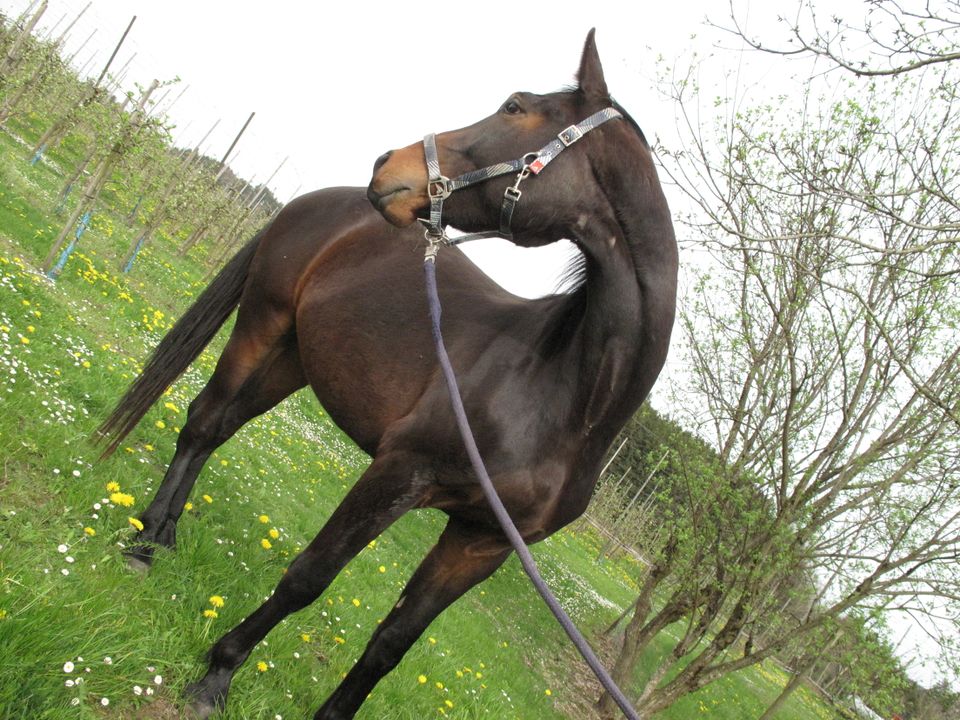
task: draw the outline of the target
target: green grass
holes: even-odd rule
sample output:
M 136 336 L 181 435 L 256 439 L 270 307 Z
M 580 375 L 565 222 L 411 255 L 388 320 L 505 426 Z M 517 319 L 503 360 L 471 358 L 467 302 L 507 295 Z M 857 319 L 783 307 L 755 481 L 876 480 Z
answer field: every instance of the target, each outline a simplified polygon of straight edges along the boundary
M 168 238 L 145 250 L 130 277 L 117 276 L 116 265 L 133 232 L 121 220 L 127 208 L 101 210 L 56 285 L 34 272 L 61 226 L 52 212 L 62 179 L 56 162 L 28 167 L 23 146 L 0 132 L 0 456 L 0 718 L 174 717 L 179 689 L 202 673 L 204 652 L 217 637 L 252 611 L 271 591 L 295 553 L 307 543 L 369 460 L 329 421 L 310 393 L 302 392 L 271 413 L 251 423 L 214 455 L 194 490 L 193 505 L 180 524 L 177 553 L 161 552 L 148 578 L 129 573 L 119 554 L 133 534 L 127 519 L 143 510 L 163 473 L 188 405 L 216 361 L 218 340 L 109 460 L 100 463 L 89 436 L 134 376 L 150 348 L 202 287 L 206 269 L 194 259 L 178 259 Z M 563 635 L 533 591 L 514 559 L 440 617 L 366 702 L 359 718 L 584 718 L 596 691 Z M 225 718 L 308 717 L 340 681 L 439 532 L 444 518 L 437 512 L 410 513 L 361 553 L 315 605 L 287 619 L 258 646 L 235 678 Z M 635 569 L 624 562 L 595 563 L 599 540 L 581 525 L 536 546 L 543 572 L 575 620 L 590 633 L 608 624 L 633 597 Z M 662 717 L 753 718 L 775 696 L 783 679 L 772 669 L 746 671 L 680 702 Z M 823 706 L 801 692 L 782 715 L 786 720 L 830 717 Z M 109 500 L 113 482 L 135 499 L 131 508 Z M 216 619 L 203 616 L 214 594 L 225 599 Z M 658 661 L 652 652 L 638 679 Z M 656 652 L 667 652 L 669 639 L 663 636 Z M 269 551 L 260 545 L 275 528 Z

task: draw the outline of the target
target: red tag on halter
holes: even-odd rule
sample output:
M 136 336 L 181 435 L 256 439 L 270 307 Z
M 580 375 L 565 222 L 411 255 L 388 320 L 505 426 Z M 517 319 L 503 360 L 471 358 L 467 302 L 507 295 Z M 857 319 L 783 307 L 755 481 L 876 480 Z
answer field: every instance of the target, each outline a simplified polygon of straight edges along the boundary
M 532 174 L 536 175 L 544 168 L 544 164 L 540 158 L 531 163 L 527 166 Z

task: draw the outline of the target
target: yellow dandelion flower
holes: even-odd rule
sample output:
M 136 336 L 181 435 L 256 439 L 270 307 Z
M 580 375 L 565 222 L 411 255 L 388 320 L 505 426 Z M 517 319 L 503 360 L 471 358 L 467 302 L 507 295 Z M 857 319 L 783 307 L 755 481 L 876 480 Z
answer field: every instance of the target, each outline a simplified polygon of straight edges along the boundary
M 218 617 L 218 613 L 212 609 L 207 609 L 203 611 L 203 616 L 210 619 L 214 619 Z
M 260 523 L 266 524 L 270 522 L 270 520 L 269 516 L 265 514 L 261 514 L 258 519 Z
M 449 708 L 453 708 L 454 707 L 454 703 L 448 699 L 444 700 L 445 705 Z
M 133 496 L 129 494 L 120 492 L 112 492 L 109 497 L 111 503 L 125 507 L 130 507 L 134 504 L 135 500 Z
M 272 544 L 271 543 L 267 538 L 263 538 L 260 542 L 260 543 L 263 548 L 263 549 L 268 550 L 272 548 Z
M 419 684 L 424 684 L 426 683 L 428 678 L 424 675 L 423 674 L 419 675 L 417 679 Z
M 220 461 L 220 465 L 225 467 L 229 465 L 229 461 L 225 459 L 221 459 Z
M 213 498 L 209 495 L 207 494 L 203 494 L 202 499 L 208 504 L 213 502 Z
M 33 333 L 35 332 L 35 327 L 31 325 L 28 325 L 26 329 L 27 329 L 28 332 Z
M 90 369 L 91 365 L 90 361 L 86 360 L 85 360 L 80 364 L 86 369 Z
M 224 607 L 224 600 L 221 596 L 217 595 L 212 595 L 209 599 L 209 603 L 215 608 L 220 608 Z
M 444 689 L 444 686 L 442 682 L 438 681 L 435 683 L 436 688 L 441 690 Z
M 431 645 L 435 645 L 437 642 L 437 640 L 433 637 L 428 637 L 428 640 Z
M 106 484 L 106 490 L 110 492 L 119 492 L 121 488 L 119 484 L 115 481 L 111 481 Z
M 21 335 L 20 337 L 20 341 L 21 343 L 26 345 L 30 344 L 30 340 L 26 337 Z
M 346 642 L 344 638 L 340 636 L 336 636 L 335 635 L 334 640 L 337 644 L 343 644 Z
M 128 523 L 132 526 L 139 531 L 143 531 L 144 527 L 142 523 L 139 519 L 132 517 L 128 517 Z
M 300 635 L 303 642 L 307 643 L 311 642 L 311 637 L 308 633 L 304 633 Z
M 269 668 L 269 667 L 266 662 L 260 660 L 257 664 L 257 670 L 260 672 L 266 672 Z
M 179 413 L 180 411 L 179 409 L 174 403 L 170 402 L 165 402 L 164 405 L 165 408 L 175 413 Z
M 273 540 L 278 539 L 280 535 L 279 531 L 275 528 L 271 528 L 268 532 L 268 534 Z
M 96 530 L 91 527 L 84 527 L 84 532 L 87 536 L 92 537 L 96 535 Z
M 361 603 L 361 602 L 358 598 L 354 598 L 353 600 L 352 598 L 352 604 L 356 607 L 360 607 Z
M 162 420 L 158 420 L 155 422 L 155 426 L 159 429 L 165 429 L 166 425 L 164 421 Z
M 184 503 L 184 509 L 185 511 L 189 511 L 193 509 L 193 503 L 189 501 L 188 501 Z
M 385 573 L 386 571 L 386 567 L 382 565 L 381 564 L 378 568 L 378 571 L 381 573 Z
M 552 696 L 552 692 L 550 688 L 546 688 L 548 689 L 545 689 L 545 695 L 550 696 Z

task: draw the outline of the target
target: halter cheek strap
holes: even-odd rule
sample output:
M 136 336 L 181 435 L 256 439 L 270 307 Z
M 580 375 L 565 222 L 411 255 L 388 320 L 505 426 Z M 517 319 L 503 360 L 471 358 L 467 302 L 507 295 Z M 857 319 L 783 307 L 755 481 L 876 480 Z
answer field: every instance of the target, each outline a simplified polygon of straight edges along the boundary
M 425 236 L 429 242 L 428 259 L 434 259 L 440 244 L 457 244 L 471 240 L 493 237 L 512 239 L 511 223 L 514 211 L 522 195 L 520 185 L 530 174 L 537 175 L 564 150 L 579 141 L 584 135 L 608 121 L 623 116 L 614 107 L 608 107 L 565 129 L 538 151 L 525 154 L 522 158 L 499 163 L 463 174 L 451 180 L 441 173 L 435 133 L 425 135 L 423 142 L 428 178 L 427 190 L 430 198 L 430 215 L 428 220 L 420 220 L 426 227 Z M 506 188 L 501 205 L 499 229 L 461 236 L 451 240 L 447 237 L 442 224 L 443 201 L 455 191 L 490 179 L 514 172 L 518 173 L 515 182 Z

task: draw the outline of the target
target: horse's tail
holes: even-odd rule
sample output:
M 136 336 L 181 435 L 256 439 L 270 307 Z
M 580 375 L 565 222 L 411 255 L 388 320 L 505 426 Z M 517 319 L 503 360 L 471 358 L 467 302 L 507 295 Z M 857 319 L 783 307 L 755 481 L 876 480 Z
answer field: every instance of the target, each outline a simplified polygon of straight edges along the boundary
M 159 343 L 139 377 L 135 380 L 113 411 L 98 429 L 95 438 L 97 442 L 110 441 L 100 458 L 109 457 L 154 403 L 200 354 L 213 338 L 239 303 L 253 257 L 258 247 L 262 234 L 262 230 L 228 262 L 193 304 Z

